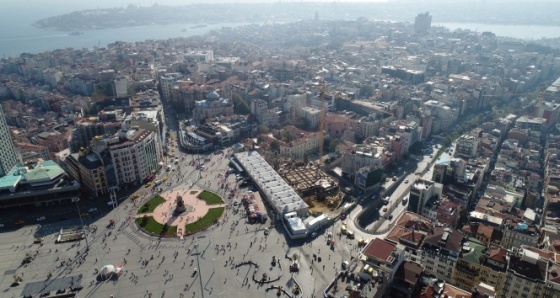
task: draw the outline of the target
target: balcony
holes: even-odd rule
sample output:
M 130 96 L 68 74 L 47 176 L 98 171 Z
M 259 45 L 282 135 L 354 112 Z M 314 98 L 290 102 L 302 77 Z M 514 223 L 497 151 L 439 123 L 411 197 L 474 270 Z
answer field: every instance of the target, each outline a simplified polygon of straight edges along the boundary
M 460 271 L 469 275 L 470 275 L 474 277 L 479 275 L 479 271 L 477 270 L 475 270 L 465 265 L 457 264 L 455 268 Z

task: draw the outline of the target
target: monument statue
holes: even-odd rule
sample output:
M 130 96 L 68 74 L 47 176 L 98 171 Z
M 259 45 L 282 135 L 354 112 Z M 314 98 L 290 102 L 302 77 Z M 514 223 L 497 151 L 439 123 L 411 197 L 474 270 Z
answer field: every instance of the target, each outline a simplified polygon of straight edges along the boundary
M 175 216 L 176 216 L 185 212 L 186 212 L 186 207 L 182 198 L 182 196 L 178 195 L 177 194 L 176 202 L 176 206 L 174 212 L 173 212 Z

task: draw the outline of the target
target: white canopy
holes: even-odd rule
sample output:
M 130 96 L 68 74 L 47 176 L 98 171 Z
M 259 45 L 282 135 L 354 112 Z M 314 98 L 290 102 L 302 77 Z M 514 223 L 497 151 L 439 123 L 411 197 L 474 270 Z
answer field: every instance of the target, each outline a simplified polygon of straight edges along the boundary
M 99 272 L 100 275 L 105 278 L 111 275 L 115 271 L 115 267 L 112 265 L 108 264 L 101 268 L 101 270 Z

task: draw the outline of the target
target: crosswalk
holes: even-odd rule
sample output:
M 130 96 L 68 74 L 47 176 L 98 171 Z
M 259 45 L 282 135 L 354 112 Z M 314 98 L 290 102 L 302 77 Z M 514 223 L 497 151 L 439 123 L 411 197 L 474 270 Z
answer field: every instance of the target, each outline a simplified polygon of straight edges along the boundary
M 142 243 L 144 242 L 140 240 L 137 235 L 127 230 L 121 234 L 124 234 L 127 238 L 131 240 L 131 242 L 137 245 L 140 249 L 142 252 L 146 247 L 146 243 Z

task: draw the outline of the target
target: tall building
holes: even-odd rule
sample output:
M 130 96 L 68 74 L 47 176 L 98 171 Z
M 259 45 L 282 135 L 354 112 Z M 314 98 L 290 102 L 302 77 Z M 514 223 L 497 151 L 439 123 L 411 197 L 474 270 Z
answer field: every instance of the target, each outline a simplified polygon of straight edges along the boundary
M 0 105 L 0 177 L 4 176 L 18 163 L 17 157 L 12 139 L 10 135 L 3 111 Z
M 430 26 L 431 28 L 432 16 L 428 13 L 430 12 L 426 12 L 422 14 L 418 14 L 415 19 L 414 28 L 416 34 L 425 34 L 429 32 Z

